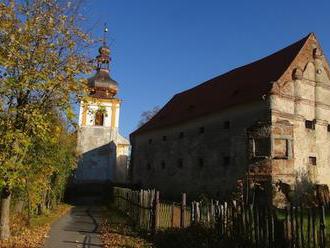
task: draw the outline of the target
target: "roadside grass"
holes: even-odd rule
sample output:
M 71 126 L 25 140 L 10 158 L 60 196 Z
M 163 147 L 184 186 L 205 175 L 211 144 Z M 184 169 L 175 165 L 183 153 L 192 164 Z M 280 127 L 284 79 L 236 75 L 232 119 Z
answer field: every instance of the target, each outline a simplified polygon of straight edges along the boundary
M 21 214 L 16 214 L 12 215 L 11 227 L 11 231 L 12 235 L 8 240 L 4 241 L 0 241 L 0 248 L 38 248 L 43 246 L 44 242 L 47 237 L 47 233 L 49 232 L 50 226 L 53 222 L 66 213 L 72 206 L 65 204 L 60 204 L 57 208 L 42 215 L 38 216 L 33 216 L 28 227 L 27 220 L 25 216 Z
M 105 217 L 105 221 L 102 226 L 102 234 L 101 238 L 104 244 L 105 248 L 149 248 L 154 247 L 150 241 L 143 235 L 139 231 L 134 229 L 133 223 L 129 220 L 128 216 L 121 212 L 112 205 L 109 205 L 107 213 Z

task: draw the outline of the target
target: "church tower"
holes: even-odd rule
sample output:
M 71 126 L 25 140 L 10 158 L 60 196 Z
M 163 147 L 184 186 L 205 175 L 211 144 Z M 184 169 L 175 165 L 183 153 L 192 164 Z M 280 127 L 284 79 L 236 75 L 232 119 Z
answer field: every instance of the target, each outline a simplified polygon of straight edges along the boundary
M 108 30 L 105 27 L 104 34 L 103 45 L 98 50 L 99 54 L 96 58 L 96 72 L 94 76 L 88 79 L 88 84 L 89 94 L 86 100 L 80 103 L 78 140 L 77 149 L 80 157 L 75 177 L 75 183 L 108 182 L 113 182 L 122 183 L 126 181 L 127 175 L 127 164 L 129 148 L 129 141 L 119 134 L 119 117 L 121 101 L 117 96 L 118 90 L 118 83 L 110 77 L 110 49 L 106 43 L 105 34 Z

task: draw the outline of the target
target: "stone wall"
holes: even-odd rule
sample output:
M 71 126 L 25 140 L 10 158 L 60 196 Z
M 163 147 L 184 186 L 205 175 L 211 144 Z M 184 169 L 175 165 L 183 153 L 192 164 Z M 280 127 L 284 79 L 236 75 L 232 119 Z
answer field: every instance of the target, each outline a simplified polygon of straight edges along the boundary
M 251 126 L 258 120 L 270 121 L 269 104 L 260 95 L 260 101 L 246 104 L 229 108 L 225 111 L 159 130 L 149 132 L 133 137 L 131 141 L 132 146 L 132 179 L 133 183 L 141 184 L 144 188 L 154 187 L 160 190 L 165 197 L 177 196 L 179 192 L 187 192 L 189 196 L 195 197 L 203 193 L 207 194 L 212 197 L 222 198 L 231 192 L 238 178 L 246 175 L 248 163 L 247 146 L 247 128 Z
M 294 169 L 296 175 L 306 174 L 316 183 L 330 185 L 330 135 L 329 131 L 330 117 L 330 82 L 327 72 L 330 70 L 324 56 L 317 55 L 319 52 L 317 48 L 314 51 L 314 56 L 312 60 L 306 62 L 302 68 L 297 67 L 293 73 L 293 79 L 280 86 L 276 92 L 271 97 L 272 121 L 273 123 L 284 120 L 289 121 L 293 126 L 293 134 L 294 140 L 293 144 L 294 158 Z

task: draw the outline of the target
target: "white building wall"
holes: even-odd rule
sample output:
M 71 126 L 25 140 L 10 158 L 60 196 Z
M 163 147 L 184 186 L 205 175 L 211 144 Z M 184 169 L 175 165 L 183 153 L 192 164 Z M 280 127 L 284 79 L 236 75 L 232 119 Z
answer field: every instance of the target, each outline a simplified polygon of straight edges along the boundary
M 108 181 L 124 183 L 127 178 L 127 170 L 125 161 L 127 161 L 129 142 L 118 133 L 120 105 L 115 102 L 105 102 L 97 103 L 93 101 L 89 101 L 87 104 L 86 119 L 85 125 L 83 125 L 83 116 L 84 108 L 83 103 L 81 103 L 79 116 L 79 125 L 77 150 L 80 155 L 79 163 L 75 177 L 75 181 L 79 183 L 94 182 L 96 181 L 101 182 Z M 101 106 L 105 108 L 106 112 L 104 116 L 104 126 L 95 126 L 95 113 Z M 116 116 L 116 127 L 112 128 L 112 104 L 116 104 L 115 114 Z M 116 148 L 120 146 L 120 150 Z
M 330 81 L 324 73 L 318 78 L 317 71 L 325 72 L 327 70 L 322 66 L 320 68 L 320 64 L 309 62 L 305 67 L 302 78 L 291 82 L 287 82 L 288 88 L 294 84 L 294 91 L 282 90 L 287 95 L 273 95 L 271 104 L 273 112 L 272 121 L 274 123 L 279 120 L 287 120 L 294 125 L 294 167 L 297 173 L 303 172 L 311 176 L 317 183 L 330 185 L 330 132 L 327 130 L 330 123 Z M 306 120 L 315 121 L 315 130 L 306 128 L 305 123 Z M 309 164 L 309 157 L 316 157 L 317 161 L 317 166 Z

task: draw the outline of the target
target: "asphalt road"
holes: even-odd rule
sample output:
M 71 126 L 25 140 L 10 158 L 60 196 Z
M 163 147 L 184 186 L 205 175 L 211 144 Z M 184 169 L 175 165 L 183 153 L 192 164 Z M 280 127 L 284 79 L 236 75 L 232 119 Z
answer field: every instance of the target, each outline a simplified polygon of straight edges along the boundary
M 62 217 L 53 224 L 49 233 L 47 239 L 45 243 L 45 248 L 79 248 L 92 248 L 103 247 L 101 241 L 99 237 L 100 226 L 102 221 L 102 217 L 104 213 L 104 208 L 99 205 L 89 204 L 87 205 L 81 204 L 72 208 L 70 212 Z

